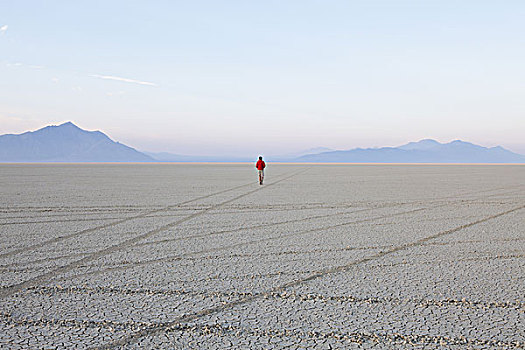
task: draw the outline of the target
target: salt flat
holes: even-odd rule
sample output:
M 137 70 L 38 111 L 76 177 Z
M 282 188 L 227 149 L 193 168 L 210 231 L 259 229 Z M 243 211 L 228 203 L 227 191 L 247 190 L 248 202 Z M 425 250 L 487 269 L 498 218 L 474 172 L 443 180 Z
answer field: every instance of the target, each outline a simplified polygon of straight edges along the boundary
M 0 165 L 0 349 L 80 348 L 277 349 L 383 348 L 402 349 L 441 348 L 446 349 L 525 348 L 525 165 L 269 165 L 264 186 L 259 186 L 252 164 L 221 165 L 147 164 L 65 165 Z

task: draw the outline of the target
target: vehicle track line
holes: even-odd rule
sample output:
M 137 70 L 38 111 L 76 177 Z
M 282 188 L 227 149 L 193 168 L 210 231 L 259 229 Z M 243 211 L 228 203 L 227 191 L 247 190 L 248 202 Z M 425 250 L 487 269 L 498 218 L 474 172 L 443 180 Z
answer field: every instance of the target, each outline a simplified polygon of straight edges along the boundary
M 354 211 L 348 211 L 322 215 L 312 216 L 305 218 L 289 220 L 253 226 L 245 226 L 234 229 L 228 230 L 217 231 L 203 234 L 192 235 L 169 239 L 165 239 L 158 241 L 139 243 L 141 244 L 134 245 L 134 247 L 153 245 L 171 242 L 191 239 L 198 238 L 208 237 L 214 235 L 226 234 L 244 231 L 244 230 L 264 228 L 282 225 L 291 223 L 295 223 L 304 222 L 312 220 L 345 215 L 349 215 L 362 212 L 378 209 L 384 209 L 385 207 L 381 208 L 367 208 Z
M 143 266 L 163 262 L 174 262 L 190 256 L 212 252 L 226 250 L 237 247 L 254 243 L 258 243 L 268 241 L 304 234 L 320 230 L 351 224 L 357 224 L 405 214 L 413 212 L 414 210 L 405 212 L 396 213 L 383 216 L 340 224 L 333 226 L 309 230 L 305 232 L 302 231 L 283 236 L 272 237 L 261 240 L 240 243 L 233 246 L 231 246 L 196 252 L 191 252 L 176 256 L 172 256 L 138 262 L 134 262 L 121 266 L 115 266 L 91 272 L 82 273 L 69 277 L 56 278 L 52 280 L 59 281 L 66 280 L 71 278 L 75 278 L 101 274 L 118 270 L 123 270 L 138 266 Z M 391 208 L 397 207 L 407 204 L 402 202 L 402 204 L 392 205 L 381 207 L 367 208 L 360 210 L 363 211 L 376 209 Z M 437 208 L 438 207 L 449 205 L 449 202 L 426 208 L 422 208 L 414 209 L 417 211 Z M 176 238 L 173 240 L 183 240 L 191 238 L 208 236 L 211 234 L 205 234 L 201 235 L 195 235 L 191 237 L 184 237 Z M 466 200 L 466 202 L 474 201 L 480 198 L 486 198 L 487 196 L 481 196 L 476 199 Z M 150 243 L 143 243 L 141 244 L 134 244 L 132 247 L 149 244 Z M 359 211 L 355 211 L 353 212 L 348 212 L 349 215 Z M 488 196 L 500 195 L 499 193 Z M 465 201 L 460 201 L 462 205 Z M 302 221 L 308 219 L 298 219 Z M 332 216 L 337 214 L 328 214 Z M 222 231 L 218 233 L 225 233 Z M 84 254 L 88 255 L 89 253 Z
M 356 213 L 369 210 L 377 209 L 379 208 L 366 208 L 368 209 L 357 210 L 357 211 L 323 215 L 314 217 L 284 221 L 274 223 L 258 225 L 247 227 L 245 226 L 240 228 L 229 230 L 218 231 L 205 234 L 194 235 L 156 241 L 140 243 L 133 245 L 133 247 L 137 247 L 153 245 L 196 238 L 200 238 L 212 235 L 221 234 L 231 233 L 245 230 L 249 229 L 270 227 L 284 224 L 304 221 L 340 215 Z M 6 264 L 0 265 L 0 269 L 4 268 L 27 265 L 44 261 L 47 259 L 39 259 L 32 261 L 26 261 L 22 263 L 18 263 Z M 77 256 L 80 254 L 72 254 L 59 257 L 60 258 L 67 258 L 71 256 Z M 55 260 L 59 258 L 51 258 L 48 260 Z M 85 253 L 81 255 L 86 255 L 89 253 Z
M 49 272 L 20 283 L 4 288 L 0 291 L 0 298 L 7 297 L 30 286 L 44 282 L 51 279 L 57 275 L 70 271 L 75 268 L 114 252 L 125 249 L 142 240 L 197 217 L 205 214 L 210 211 L 259 191 L 277 184 L 304 172 L 309 168 L 297 172 L 264 186 L 249 191 L 217 204 L 209 207 L 191 215 L 142 234 L 115 245 L 109 247 L 90 254 L 83 258 Z M 205 198 L 212 196 L 212 194 L 204 197 Z M 237 187 L 244 187 L 244 184 Z M 222 191 L 227 192 L 228 190 Z
M 55 211 L 64 212 L 64 210 L 71 211 L 76 211 L 81 213 L 85 212 L 85 210 L 105 212 L 109 209 L 113 209 L 136 210 L 141 211 L 145 210 L 147 206 L 141 205 L 118 205 L 114 206 L 70 206 L 66 208 L 59 206 L 52 207 L 48 206 L 29 206 L 21 207 L 23 206 L 15 207 L 0 207 L 0 213 L 5 212 L 26 212 L 27 209 L 40 212 L 46 212 Z M 438 199 L 457 198 L 461 196 L 473 194 L 483 193 L 501 190 L 507 190 L 521 188 L 525 186 L 525 185 L 516 185 L 512 186 L 499 187 L 478 191 L 469 191 L 464 193 L 446 196 L 435 198 Z M 161 208 L 157 207 L 157 209 L 163 209 L 164 207 Z M 515 191 L 511 192 L 515 194 Z
M 224 234 L 238 232 L 250 229 L 271 227 L 286 224 L 304 222 L 317 219 L 348 215 L 375 210 L 387 209 L 400 207 L 406 205 L 413 205 L 413 203 L 402 203 L 398 204 L 388 205 L 366 208 L 353 211 L 345 211 L 336 213 L 313 216 L 305 218 L 288 220 L 255 226 L 245 226 L 233 229 L 218 231 L 202 234 L 193 235 L 181 237 L 158 240 L 159 241 L 146 242 L 134 245 L 134 247 L 154 245 L 159 244 L 190 239 L 199 238 L 220 234 Z M 446 205 L 452 205 L 448 202 L 445 204 L 443 203 L 436 206 L 428 207 L 428 209 Z M 476 198 L 475 199 L 467 200 L 467 202 L 475 202 Z M 459 201 L 463 205 L 466 201 Z M 443 201 L 439 200 L 437 202 L 441 203 Z
M 524 348 L 523 343 L 515 340 L 505 341 L 488 339 L 469 338 L 460 336 L 456 337 L 439 335 L 366 332 L 354 332 L 350 333 L 337 331 L 324 332 L 320 331 L 303 331 L 295 329 L 265 329 L 226 325 L 216 323 L 194 324 L 189 325 L 181 323 L 169 326 L 163 323 L 132 321 L 121 322 L 109 320 L 97 320 L 81 321 L 73 319 L 19 319 L 8 313 L 0 313 L 0 320 L 7 325 L 15 327 L 21 326 L 25 327 L 30 326 L 40 328 L 47 327 L 85 329 L 95 328 L 111 332 L 120 331 L 137 331 L 153 327 L 166 328 L 166 333 L 177 332 L 209 337 L 211 335 L 220 337 L 229 336 L 237 338 L 242 335 L 256 337 L 296 339 L 300 341 L 306 339 L 324 341 L 331 339 L 340 344 L 356 343 L 362 345 L 363 343 L 388 344 L 390 348 L 395 345 L 410 345 L 414 346 L 423 345 L 437 346 L 442 347 L 446 345 L 472 348 L 485 347 L 510 349 L 511 348 Z
M 33 224 L 54 223 L 60 223 L 79 222 L 100 221 L 114 220 L 121 219 L 123 218 L 113 217 L 109 217 L 107 218 L 85 218 L 73 219 L 51 220 L 32 221 L 20 222 L 12 222 L 0 223 L 0 226 L 23 225 L 28 224 Z
M 521 312 L 525 312 L 525 302 L 520 300 L 506 301 L 492 301 L 447 298 L 445 299 L 417 298 L 413 297 L 387 297 L 365 296 L 341 295 L 327 295 L 316 293 L 297 294 L 293 293 L 242 292 L 232 291 L 199 291 L 184 289 L 149 289 L 143 288 L 137 289 L 101 286 L 85 287 L 42 287 L 30 287 L 26 292 L 44 296 L 55 296 L 59 294 L 72 295 L 90 295 L 95 294 L 106 295 L 130 296 L 135 295 L 151 297 L 158 296 L 169 296 L 174 297 L 187 296 L 200 298 L 220 298 L 257 297 L 266 299 L 285 300 L 289 300 L 299 302 L 310 302 L 328 303 L 332 302 L 347 303 L 380 304 L 388 303 L 397 305 L 412 304 L 416 307 L 424 307 L 428 306 L 439 307 L 446 307 L 451 306 L 465 308 L 480 308 L 484 309 L 495 308 L 512 309 Z
M 438 260 L 418 262 L 406 262 L 368 266 L 371 268 L 378 269 L 381 268 L 388 268 L 400 266 L 429 265 L 434 265 L 447 264 L 470 261 L 492 261 L 503 260 L 520 259 L 525 258 L 525 254 L 513 254 L 507 255 L 484 256 L 472 258 L 467 258 L 444 260 Z M 270 256 L 295 255 L 306 255 L 314 252 L 302 251 L 286 251 L 288 252 L 272 254 L 274 253 L 254 254 L 239 254 L 224 256 L 214 255 L 216 256 L 210 256 L 186 258 L 188 260 L 215 260 L 229 258 L 253 258 L 255 259 Z M 44 270 L 45 267 L 24 267 L 20 268 L 0 268 L 0 272 L 16 273 L 25 272 L 32 272 Z M 311 259 L 311 257 L 303 256 L 304 257 L 284 260 L 283 259 L 275 260 L 266 260 L 265 263 L 287 263 L 304 261 Z M 356 250 L 363 250 L 380 249 L 379 247 L 375 248 L 355 248 L 336 250 L 329 250 L 335 252 L 340 252 Z M 245 275 L 241 278 L 230 276 L 228 278 L 229 280 L 236 279 L 255 279 L 254 274 Z M 279 272 L 262 275 L 259 277 L 278 275 L 292 274 L 287 272 Z M 199 281 L 208 281 L 216 279 L 223 279 L 226 277 L 222 275 L 218 277 L 209 277 Z M 315 257 L 316 261 L 333 261 L 333 257 L 323 258 Z M 298 271 L 297 274 L 311 273 L 315 271 Z M 62 278 L 55 281 L 69 279 L 71 278 Z M 196 280 L 190 280 L 187 282 L 196 282 Z
M 429 209 L 431 208 L 419 208 L 413 210 L 367 219 L 358 220 L 324 227 L 295 232 L 291 234 L 288 234 L 235 244 L 228 246 L 202 250 L 197 252 L 190 252 L 174 256 L 170 256 L 156 259 L 152 259 L 144 261 L 132 262 L 123 266 L 117 266 L 71 276 L 59 278 L 53 278 L 52 280 L 60 281 L 61 280 L 68 280 L 80 277 L 90 276 L 119 270 L 123 270 L 139 266 L 144 266 L 158 263 L 178 261 L 191 256 L 232 249 L 253 244 L 271 241 L 289 237 L 298 236 L 314 232 L 323 231 L 352 224 L 357 224 L 407 214 Z M 79 267 L 83 267 L 80 264 Z
M 401 245 L 352 262 L 351 263 L 328 269 L 322 271 L 301 279 L 295 280 L 269 290 L 268 293 L 279 293 L 283 292 L 287 289 L 333 274 L 347 271 L 358 265 L 381 258 L 394 253 L 424 244 L 428 241 L 445 236 L 490 220 L 524 209 L 525 205 L 523 205 L 506 211 L 447 230 L 426 237 L 407 244 Z M 193 321 L 202 317 L 220 312 L 241 305 L 246 304 L 261 298 L 261 296 L 248 296 L 232 302 L 186 315 L 167 323 L 161 327 L 149 327 L 140 331 L 135 334 L 92 349 L 111 349 L 131 343 L 135 342 L 146 336 L 155 335 L 164 331 L 171 326 L 175 326 L 181 323 Z
M 423 245 L 425 243 L 431 240 L 445 236 L 476 225 L 525 208 L 525 204 L 506 211 L 466 224 L 425 237 L 411 243 L 402 245 L 380 252 L 369 257 L 366 257 L 352 263 L 329 269 L 301 280 L 288 283 L 280 288 L 284 289 L 313 280 L 317 279 L 325 275 L 340 272 L 344 272 L 356 265 L 368 262 L 391 254 L 400 251 L 410 248 Z
M 195 238 L 199 238 L 214 234 L 221 234 L 237 232 L 248 229 L 257 228 L 276 226 L 289 223 L 298 222 L 321 218 L 334 216 L 347 215 L 371 210 L 400 207 L 406 205 L 412 205 L 420 203 L 416 201 L 416 202 L 391 203 L 373 207 L 369 207 L 353 211 L 346 211 L 333 214 L 328 214 L 307 218 L 290 220 L 256 226 L 242 227 L 235 229 L 212 232 L 208 234 L 195 235 L 162 240 L 150 242 L 141 243 L 134 245 L 134 247 L 145 246 L 165 243 L 173 241 L 180 241 Z M 24 265 L 27 265 L 38 262 L 44 261 L 47 259 L 38 259 L 34 261 L 26 261 L 22 263 L 13 263 L 0 265 L 0 268 L 11 268 Z M 466 202 L 474 202 L 480 199 L 495 196 L 502 195 L 500 193 L 490 195 L 477 197 L 477 198 L 466 200 L 456 200 L 454 203 L 464 204 Z M 63 258 L 67 258 L 71 256 L 87 255 L 90 253 L 84 253 L 80 254 L 74 254 L 63 256 Z M 429 203 L 442 202 L 442 199 L 435 199 Z M 482 191 L 482 192 L 493 191 L 493 190 Z M 214 215 L 214 213 L 209 213 L 209 215 Z M 350 206 L 345 209 L 353 208 Z M 144 216 L 147 217 L 156 217 L 154 216 Z
M 128 269 L 140 266 L 145 266 L 158 263 L 162 263 L 178 261 L 191 256 L 222 251 L 258 243 L 267 242 L 284 238 L 298 236 L 314 232 L 318 232 L 354 224 L 359 224 L 409 214 L 416 212 L 448 206 L 448 203 L 446 203 L 424 208 L 419 208 L 407 211 L 395 213 L 377 217 L 346 222 L 328 226 L 301 231 L 294 232 L 294 233 L 265 238 L 253 241 L 244 242 L 222 247 L 207 249 L 196 252 L 190 252 L 174 256 L 170 256 L 142 261 L 136 262 L 131 262 L 125 265 L 119 266 L 115 266 L 79 274 L 72 276 L 58 278 L 52 279 L 58 281 L 67 280 L 80 277 L 92 276 L 115 271 Z
M 307 339 L 325 343 L 327 339 L 331 339 L 336 342 L 336 348 L 343 344 L 353 343 L 360 344 L 359 348 L 368 343 L 387 345 L 387 348 L 396 348 L 409 345 L 415 348 L 428 345 L 435 349 L 447 346 L 460 346 L 467 349 L 488 348 L 520 349 L 524 348 L 523 342 L 519 340 L 515 340 L 505 341 L 489 339 L 481 339 L 461 336 L 457 337 L 448 336 L 411 333 L 406 334 L 378 332 L 364 332 L 318 331 L 314 330 L 308 331 L 304 331 L 297 329 L 264 329 L 227 325 L 222 325 L 217 323 L 207 324 L 190 325 L 181 323 L 166 328 L 166 333 L 172 332 L 189 333 L 195 335 L 208 337 L 212 335 L 219 337 L 223 337 L 227 335 L 236 338 L 249 336 L 258 339 L 262 337 L 272 339 L 272 338 L 293 339 L 300 341 Z
M 25 252 L 34 250 L 43 247 L 47 245 L 56 243 L 66 239 L 72 238 L 99 230 L 115 226 L 135 219 L 139 219 L 152 214 L 172 209 L 177 207 L 183 205 L 204 199 L 251 185 L 253 185 L 253 181 L 249 183 L 237 186 L 193 199 L 189 200 L 165 207 L 153 210 L 134 216 L 121 219 L 116 221 L 80 231 L 51 239 L 29 246 L 20 248 L 4 253 L 0 254 L 0 258 L 8 257 Z
M 9 252 L 0 254 L 0 259 L 25 252 L 37 249 L 50 244 L 56 243 L 60 241 L 96 231 L 110 227 L 132 220 L 147 217 L 152 214 L 174 209 L 180 206 L 227 192 L 253 184 L 249 183 L 224 190 L 183 202 L 165 207 L 149 211 L 135 216 L 124 218 L 120 220 L 84 230 L 68 235 L 58 237 L 35 244 L 31 246 L 18 248 Z M 417 204 L 417 200 L 416 202 L 411 202 L 396 204 L 388 206 L 368 208 L 363 210 L 370 210 L 387 207 L 396 207 L 409 204 Z M 506 192 L 504 193 L 499 193 L 478 197 L 477 199 L 495 196 L 505 195 L 510 192 Z M 481 193 L 490 192 L 508 188 L 497 188 L 477 192 L 475 193 Z M 450 198 L 450 196 L 437 198 L 434 202 Z M 461 195 L 469 195 L 473 192 L 469 192 Z M 467 199 L 466 201 L 471 201 L 476 199 Z M 328 214 L 332 216 L 336 214 Z
M 140 243 L 133 246 L 135 247 L 152 245 L 170 242 L 204 237 L 209 235 L 230 233 L 237 232 L 248 229 L 276 226 L 289 223 L 298 222 L 327 217 L 343 215 L 356 213 L 373 210 L 380 209 L 400 207 L 406 205 L 422 204 L 418 201 L 413 202 L 408 202 L 389 204 L 374 207 L 370 207 L 350 212 L 346 211 L 333 214 L 328 214 L 307 218 L 290 220 L 256 226 L 245 227 L 208 233 L 206 234 L 187 236 L 150 242 Z M 456 200 L 454 203 L 464 204 L 466 202 L 474 202 L 480 199 L 496 196 L 503 195 L 502 193 L 497 193 L 486 196 L 481 196 L 473 199 L 463 200 Z M 32 261 L 28 261 L 21 264 L 16 263 L 0 265 L 0 268 L 12 267 L 19 265 L 27 265 L 33 263 Z M 439 198 L 430 202 L 430 203 L 441 202 L 444 200 Z M 491 190 L 481 191 L 481 193 L 485 192 L 494 191 L 494 189 Z M 39 262 L 46 259 L 39 259 L 34 262 Z M 73 254 L 70 256 L 77 256 L 80 254 Z M 84 253 L 81 255 L 87 255 L 90 253 Z M 213 213 L 209 213 L 209 215 L 214 215 Z M 447 205 L 451 204 L 447 201 Z M 147 218 L 151 216 L 143 216 Z M 70 257 L 66 255 L 64 258 Z M 502 189 L 500 187 L 496 190 Z

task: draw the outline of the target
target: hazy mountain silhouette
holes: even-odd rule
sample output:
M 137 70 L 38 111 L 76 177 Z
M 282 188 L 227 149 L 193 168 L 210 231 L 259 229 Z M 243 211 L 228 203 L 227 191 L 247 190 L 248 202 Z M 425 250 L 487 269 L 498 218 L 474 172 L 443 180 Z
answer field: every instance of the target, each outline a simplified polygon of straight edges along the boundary
M 488 148 L 458 140 L 443 144 L 433 140 L 427 139 L 417 142 L 413 142 L 397 147 L 369 148 L 365 149 L 357 148 L 352 150 L 327 152 L 302 156 L 295 159 L 296 162 L 319 162 L 378 163 L 525 163 L 525 156 L 507 150 L 499 146 Z
M 256 161 L 259 154 L 253 154 L 251 157 L 247 156 L 197 156 L 178 154 L 166 152 L 150 152 L 144 151 L 143 153 L 150 156 L 156 160 L 162 162 L 249 162 Z M 278 155 L 270 156 L 268 159 L 274 162 L 285 162 L 294 161 L 295 158 L 305 155 L 330 151 L 334 150 L 326 147 L 318 147 L 282 155 Z
M 22 134 L 9 134 L 0 136 L 0 162 L 142 162 L 155 161 L 152 158 L 132 148 L 112 140 L 106 135 L 99 131 L 88 131 L 81 129 L 72 123 L 68 122 L 57 126 L 48 126 L 33 132 L 26 132 Z
M 160 162 L 218 162 L 251 162 L 254 158 L 244 157 L 218 156 L 199 156 L 187 155 L 175 154 L 167 152 L 142 152 Z
M 80 128 L 70 122 L 55 126 L 48 126 L 33 132 L 28 132 L 16 135 L 12 134 L 0 135 L 0 162 L 142 162 L 161 161 L 184 162 L 244 162 L 254 160 L 245 157 L 211 156 L 191 156 L 166 153 L 142 153 L 132 148 L 112 140 L 106 135 L 99 131 L 87 131 Z M 397 147 L 372 148 L 364 149 L 360 148 L 343 151 L 329 151 L 325 148 L 317 148 L 306 151 L 313 154 L 298 153 L 294 156 L 271 157 L 270 161 L 313 162 L 384 163 L 525 163 L 525 156 L 507 150 L 499 146 L 488 148 L 458 140 L 443 144 L 431 139 L 416 141 Z
M 282 162 L 292 161 L 296 158 L 306 155 L 323 153 L 324 152 L 330 152 L 335 150 L 330 148 L 324 147 L 314 147 L 316 148 L 312 148 L 289 153 L 285 154 L 278 155 L 271 157 L 273 161 L 284 161 Z
M 416 142 L 409 142 L 408 144 L 397 147 L 398 149 L 409 150 L 430 150 L 440 146 L 441 145 L 443 145 L 437 141 L 430 139 L 426 139 Z

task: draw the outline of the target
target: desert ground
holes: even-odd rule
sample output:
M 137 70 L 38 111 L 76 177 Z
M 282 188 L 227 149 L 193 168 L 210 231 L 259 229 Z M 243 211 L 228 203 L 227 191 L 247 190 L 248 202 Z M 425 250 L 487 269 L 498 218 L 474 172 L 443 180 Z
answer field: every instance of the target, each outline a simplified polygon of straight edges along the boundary
M 186 349 L 493 349 L 525 348 L 525 165 L 344 165 L 268 164 L 264 186 L 259 186 L 253 164 L 70 164 L 12 165 L 0 165 L 0 349 L 70 349 L 74 348 L 135 349 L 163 348 Z

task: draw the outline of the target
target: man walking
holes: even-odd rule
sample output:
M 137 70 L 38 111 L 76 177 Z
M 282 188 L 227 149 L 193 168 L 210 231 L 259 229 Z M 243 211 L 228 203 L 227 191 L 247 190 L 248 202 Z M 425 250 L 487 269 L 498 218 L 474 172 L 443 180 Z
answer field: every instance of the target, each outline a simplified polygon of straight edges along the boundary
M 259 160 L 257 162 L 255 166 L 258 171 L 259 183 L 261 185 L 263 184 L 264 174 L 265 163 L 263 160 L 262 156 L 259 156 Z

